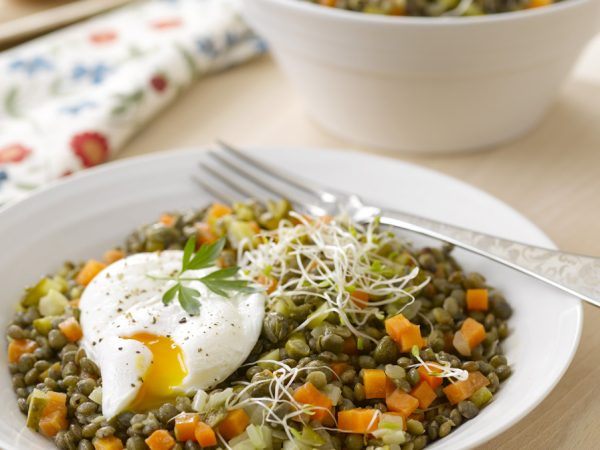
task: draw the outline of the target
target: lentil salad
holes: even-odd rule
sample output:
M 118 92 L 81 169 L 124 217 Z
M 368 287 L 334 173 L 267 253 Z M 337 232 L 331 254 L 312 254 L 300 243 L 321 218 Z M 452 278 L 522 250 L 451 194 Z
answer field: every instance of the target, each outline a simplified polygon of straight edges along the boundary
M 339 220 L 306 218 L 291 211 L 287 201 L 263 203 L 252 202 L 213 206 L 196 212 L 164 214 L 158 222 L 141 227 L 128 237 L 124 246 L 108 251 L 103 262 L 67 263 L 56 275 L 44 278 L 26 292 L 8 331 L 10 369 L 20 411 L 27 415 L 27 425 L 54 439 L 58 448 L 108 450 L 120 448 L 162 450 L 212 448 L 255 449 L 421 449 L 477 415 L 512 372 L 500 344 L 509 334 L 507 321 L 513 311 L 500 292 L 487 285 L 482 274 L 465 273 L 451 255 L 451 247 L 415 249 L 374 224 L 364 228 Z M 240 265 L 244 276 L 263 284 L 268 298 L 261 336 L 246 362 L 224 382 L 209 390 L 181 395 L 150 411 L 126 411 L 108 420 L 101 412 L 102 379 L 99 368 L 77 344 L 80 337 L 78 301 L 86 285 L 105 265 L 131 254 L 183 248 L 192 235 L 204 244 L 226 236 L 227 244 L 220 256 L 221 267 Z M 325 251 L 333 241 L 344 251 Z
M 470 16 L 511 12 L 546 6 L 563 0 L 303 0 L 320 5 L 364 13 L 403 16 L 424 16 L 428 17 L 451 16 Z

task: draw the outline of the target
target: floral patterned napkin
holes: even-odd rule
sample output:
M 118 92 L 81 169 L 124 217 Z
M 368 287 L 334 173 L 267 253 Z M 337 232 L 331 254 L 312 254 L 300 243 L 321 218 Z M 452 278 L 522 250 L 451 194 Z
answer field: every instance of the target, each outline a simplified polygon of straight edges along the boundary
M 240 63 L 264 51 L 264 46 L 239 17 L 240 0 L 148 0 L 115 11 L 46 36 L 0 54 L 0 204 L 17 198 L 50 181 L 78 170 L 105 162 L 120 149 L 131 136 L 147 124 L 149 120 L 185 91 L 199 76 Z

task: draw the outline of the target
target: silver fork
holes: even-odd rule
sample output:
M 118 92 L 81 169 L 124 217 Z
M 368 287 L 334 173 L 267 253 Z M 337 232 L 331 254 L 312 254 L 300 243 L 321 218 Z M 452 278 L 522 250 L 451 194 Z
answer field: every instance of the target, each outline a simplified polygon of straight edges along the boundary
M 227 187 L 234 195 L 230 196 L 215 188 L 203 178 L 195 177 L 196 181 L 208 192 L 222 201 L 230 202 L 241 198 L 261 198 L 266 193 L 277 198 L 286 197 L 297 210 L 316 216 L 330 215 L 334 216 L 342 212 L 349 214 L 353 220 L 359 223 L 367 223 L 379 216 L 381 224 L 410 231 L 445 242 L 490 259 L 524 273 L 580 298 L 596 306 L 600 306 L 600 258 L 569 253 L 530 245 L 486 234 L 406 213 L 364 204 L 359 196 L 314 186 L 246 154 L 224 143 L 219 143 L 223 151 L 209 151 L 212 164 L 200 163 L 204 172 Z

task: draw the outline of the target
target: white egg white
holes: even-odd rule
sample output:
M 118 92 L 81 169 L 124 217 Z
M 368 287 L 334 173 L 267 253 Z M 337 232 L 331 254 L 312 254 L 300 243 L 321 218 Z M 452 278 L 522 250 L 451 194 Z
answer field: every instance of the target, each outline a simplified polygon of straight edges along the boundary
M 183 310 L 176 299 L 169 305 L 163 305 L 162 296 L 175 282 L 159 280 L 151 277 L 167 277 L 179 271 L 183 255 L 181 251 L 165 251 L 160 253 L 142 253 L 130 256 L 111 265 L 100 273 L 85 289 L 80 302 L 83 336 L 81 344 L 100 367 L 103 386 L 103 416 L 111 417 L 126 409 L 139 391 L 143 377 L 152 361 L 152 354 L 143 343 L 126 338 L 138 333 L 147 333 L 171 338 L 182 350 L 187 371 L 187 375 L 177 390 L 186 393 L 196 389 L 207 389 L 223 381 L 243 363 L 258 340 L 264 316 L 264 295 L 260 293 L 244 294 L 239 292 L 226 299 L 210 291 L 201 282 L 193 281 L 183 283 L 201 292 L 201 310 L 199 315 L 191 316 Z M 186 277 L 200 277 L 215 269 L 186 272 Z

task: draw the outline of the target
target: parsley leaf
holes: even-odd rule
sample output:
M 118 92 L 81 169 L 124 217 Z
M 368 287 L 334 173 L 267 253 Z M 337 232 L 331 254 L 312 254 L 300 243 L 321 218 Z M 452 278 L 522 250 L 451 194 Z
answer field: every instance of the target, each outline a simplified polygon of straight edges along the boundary
M 188 278 L 183 276 L 185 272 L 192 270 L 199 270 L 215 266 L 217 260 L 222 252 L 226 242 L 224 237 L 211 244 L 205 244 L 196 252 L 196 240 L 193 235 L 186 243 L 184 247 L 181 270 L 175 276 L 166 278 L 166 280 L 173 280 L 177 282 L 163 294 L 162 300 L 165 305 L 169 304 L 177 297 L 180 305 L 189 315 L 199 315 L 201 305 L 199 300 L 201 293 L 197 290 L 183 285 L 181 281 L 198 281 L 202 283 L 211 291 L 228 299 L 234 292 L 250 293 L 255 291 L 247 281 L 233 278 L 239 272 L 239 267 L 231 267 L 217 270 L 205 276 Z
M 179 284 L 175 284 L 175 285 L 165 292 L 162 299 L 164 304 L 167 305 L 172 302 L 178 292 L 179 288 Z
M 179 302 L 183 309 L 191 315 L 195 315 L 199 314 L 200 310 L 200 303 L 198 299 L 200 296 L 200 292 L 192 288 L 186 287 L 180 284 L 178 292 L 179 296 Z

